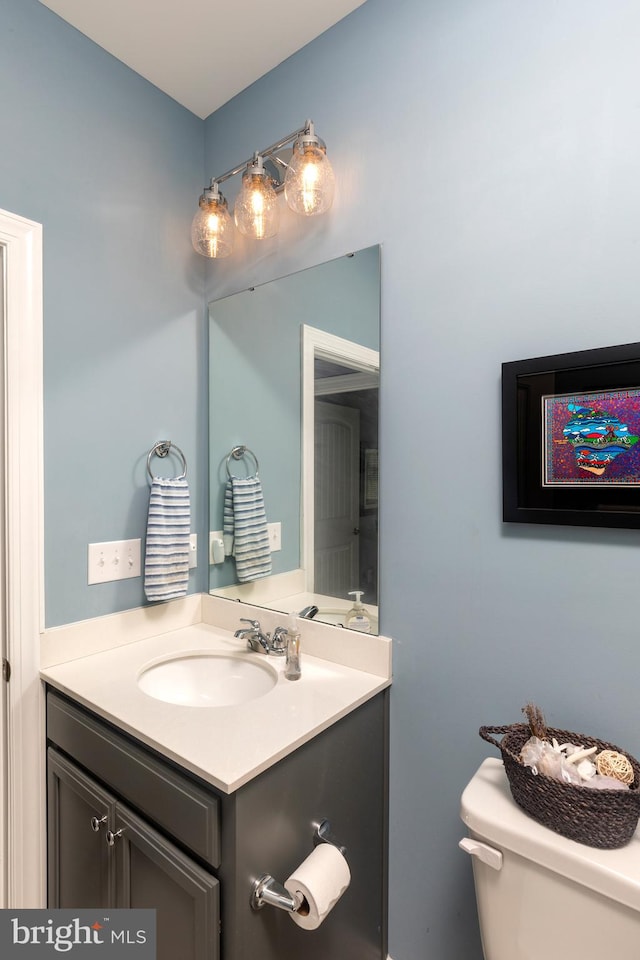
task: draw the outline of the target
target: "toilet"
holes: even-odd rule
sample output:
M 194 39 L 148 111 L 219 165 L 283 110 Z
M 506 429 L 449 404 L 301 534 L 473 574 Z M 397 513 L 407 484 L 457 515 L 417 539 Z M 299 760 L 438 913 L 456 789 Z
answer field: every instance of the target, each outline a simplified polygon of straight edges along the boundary
M 471 855 L 479 920 L 485 960 L 623 960 L 640 957 L 640 830 L 636 832 L 627 846 L 612 850 L 601 850 L 564 838 L 530 818 L 512 799 L 502 760 L 491 758 L 484 761 L 463 792 L 461 800 L 461 817 L 469 833 L 460 843 L 460 847 Z

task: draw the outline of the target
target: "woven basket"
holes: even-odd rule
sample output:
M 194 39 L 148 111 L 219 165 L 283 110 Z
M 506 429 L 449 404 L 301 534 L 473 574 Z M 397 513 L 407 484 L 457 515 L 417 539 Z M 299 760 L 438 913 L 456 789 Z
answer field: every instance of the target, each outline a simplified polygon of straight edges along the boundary
M 628 790 L 600 790 L 562 782 L 542 774 L 533 774 L 531 768 L 524 765 L 519 756 L 522 747 L 532 735 L 529 725 L 524 723 L 505 726 L 482 726 L 478 732 L 481 737 L 498 748 L 501 752 L 512 795 L 516 803 L 534 819 L 543 825 L 568 838 L 592 847 L 611 849 L 621 847 L 628 843 L 634 834 L 640 815 L 640 764 L 627 753 L 614 745 L 586 736 L 559 729 L 548 728 L 548 736 L 561 743 L 568 742 L 583 746 L 625 753 L 632 765 L 634 773 L 634 782 Z M 499 742 L 494 736 L 503 736 Z

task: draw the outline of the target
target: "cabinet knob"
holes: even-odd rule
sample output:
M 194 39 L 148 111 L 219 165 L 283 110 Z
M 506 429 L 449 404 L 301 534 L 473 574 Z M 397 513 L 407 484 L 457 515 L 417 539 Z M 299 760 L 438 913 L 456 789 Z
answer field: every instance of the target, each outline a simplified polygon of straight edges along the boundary
M 99 832 L 101 825 L 107 821 L 107 817 L 106 815 L 101 818 L 94 816 L 91 818 L 90 823 L 91 828 L 95 833 Z
M 115 832 L 108 830 L 106 834 L 106 841 L 108 846 L 114 846 L 117 839 L 118 839 L 122 836 L 124 832 L 124 827 Z

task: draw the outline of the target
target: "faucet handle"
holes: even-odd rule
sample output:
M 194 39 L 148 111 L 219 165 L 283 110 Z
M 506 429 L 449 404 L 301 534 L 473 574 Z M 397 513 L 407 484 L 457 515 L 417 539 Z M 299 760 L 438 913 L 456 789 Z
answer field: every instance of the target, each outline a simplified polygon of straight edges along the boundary
M 271 646 L 272 652 L 281 654 L 285 653 L 288 641 L 288 637 L 289 633 L 286 627 L 279 626 L 274 629 L 271 641 Z
M 240 623 L 246 623 L 250 624 L 253 629 L 259 631 L 261 630 L 261 626 L 259 621 L 254 619 L 240 618 Z

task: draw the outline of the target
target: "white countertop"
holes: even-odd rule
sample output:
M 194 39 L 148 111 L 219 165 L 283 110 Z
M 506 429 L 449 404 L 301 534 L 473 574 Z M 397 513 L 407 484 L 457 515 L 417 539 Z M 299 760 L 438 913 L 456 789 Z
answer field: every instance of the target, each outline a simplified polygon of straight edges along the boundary
M 224 792 L 231 793 L 391 684 L 390 678 L 306 654 L 302 644 L 302 678 L 294 682 L 284 678 L 284 658 L 246 651 L 246 643 L 233 637 L 233 632 L 202 622 L 41 668 L 41 679 Z M 160 701 L 142 692 L 136 678 L 151 663 L 177 654 L 209 651 L 257 658 L 278 673 L 274 688 L 258 698 L 237 706 L 181 706 Z

